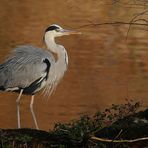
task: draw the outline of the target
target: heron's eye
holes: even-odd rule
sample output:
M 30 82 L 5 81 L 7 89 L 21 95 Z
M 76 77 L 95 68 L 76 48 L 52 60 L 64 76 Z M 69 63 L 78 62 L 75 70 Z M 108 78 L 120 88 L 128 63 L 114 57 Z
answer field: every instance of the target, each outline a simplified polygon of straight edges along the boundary
M 60 32 L 60 29 L 58 28 L 57 27 L 56 32 Z

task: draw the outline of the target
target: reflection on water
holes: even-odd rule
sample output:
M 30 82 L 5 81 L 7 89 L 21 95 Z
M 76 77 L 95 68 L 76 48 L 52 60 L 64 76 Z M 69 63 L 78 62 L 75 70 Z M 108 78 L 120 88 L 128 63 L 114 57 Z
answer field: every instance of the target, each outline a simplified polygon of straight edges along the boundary
M 42 95 L 37 95 L 36 97 L 35 108 L 39 122 L 40 128 L 45 129 L 52 128 L 55 122 L 63 122 L 78 118 L 81 115 L 86 114 L 91 114 L 98 110 L 103 109 L 113 103 L 119 103 L 124 102 L 124 98 L 130 98 L 142 101 L 144 106 L 148 107 L 147 95 L 148 97 L 148 57 L 147 50 L 148 44 L 147 40 L 148 36 L 146 31 L 143 31 L 144 27 L 140 27 L 133 26 L 130 31 L 128 36 L 128 40 L 125 39 L 128 26 L 107 26 L 91 26 L 78 29 L 84 34 L 80 36 L 70 36 L 57 39 L 57 42 L 64 45 L 68 51 L 69 57 L 69 68 L 64 78 L 58 87 L 55 94 L 50 99 L 47 104 L 41 100 Z M 42 39 L 44 28 L 53 23 L 56 23 L 66 28 L 77 28 L 80 26 L 93 22 L 127 21 L 129 21 L 134 14 L 143 10 L 142 6 L 137 9 L 133 7 L 124 7 L 118 4 L 113 5 L 109 5 L 105 2 L 96 0 L 94 1 L 90 0 L 86 1 L 83 0 L 79 1 L 66 0 L 62 1 L 58 0 L 52 1 L 46 0 L 43 2 L 32 0 L 14 1 L 2 0 L 0 7 L 0 58 L 2 62 L 10 50 L 14 47 L 21 44 L 31 44 L 35 46 L 43 47 Z M 0 96 L 0 128 L 12 128 L 16 127 L 16 111 L 15 100 L 18 94 L 2 93 Z M 33 124 L 29 110 L 29 106 L 30 100 L 28 96 L 24 96 L 22 99 L 21 111 L 23 127 L 33 127 Z

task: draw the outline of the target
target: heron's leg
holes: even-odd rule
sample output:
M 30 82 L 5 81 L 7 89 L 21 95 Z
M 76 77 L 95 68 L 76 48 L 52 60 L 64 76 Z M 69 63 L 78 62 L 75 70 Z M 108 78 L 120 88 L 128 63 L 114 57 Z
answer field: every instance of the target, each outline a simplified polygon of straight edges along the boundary
M 23 92 L 23 89 L 21 89 L 18 97 L 16 100 L 17 106 L 17 118 L 18 124 L 18 128 L 20 128 L 20 99 Z
M 38 129 L 39 129 L 36 118 L 35 114 L 33 110 L 34 97 L 34 95 L 32 95 L 30 105 L 30 110 L 35 124 L 37 130 Z

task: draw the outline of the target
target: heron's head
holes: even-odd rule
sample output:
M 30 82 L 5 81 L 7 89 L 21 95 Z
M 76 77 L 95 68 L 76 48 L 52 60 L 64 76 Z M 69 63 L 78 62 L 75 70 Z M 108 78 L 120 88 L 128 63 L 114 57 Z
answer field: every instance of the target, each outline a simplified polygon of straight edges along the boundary
M 66 35 L 75 34 L 80 34 L 80 32 L 70 30 L 64 29 L 58 25 L 54 24 L 52 25 L 50 25 L 45 31 L 45 37 L 47 34 L 48 37 L 52 37 L 53 38 L 62 36 Z

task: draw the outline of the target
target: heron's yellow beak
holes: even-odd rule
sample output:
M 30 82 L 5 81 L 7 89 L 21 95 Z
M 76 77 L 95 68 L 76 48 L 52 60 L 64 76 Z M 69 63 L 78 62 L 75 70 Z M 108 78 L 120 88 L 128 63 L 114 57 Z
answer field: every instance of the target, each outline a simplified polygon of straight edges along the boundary
M 77 34 L 82 34 L 82 33 L 77 31 L 71 30 L 64 30 L 66 29 L 62 30 L 62 32 L 64 35 Z

